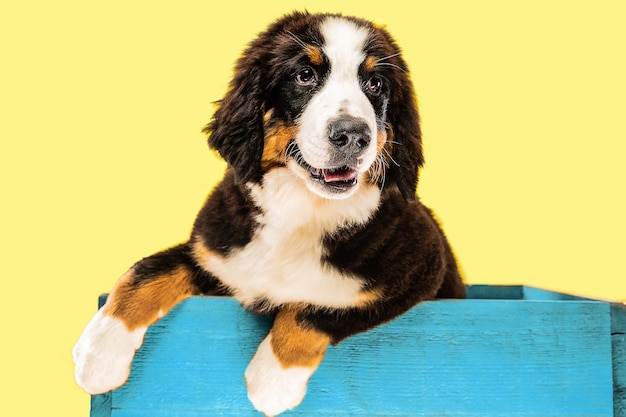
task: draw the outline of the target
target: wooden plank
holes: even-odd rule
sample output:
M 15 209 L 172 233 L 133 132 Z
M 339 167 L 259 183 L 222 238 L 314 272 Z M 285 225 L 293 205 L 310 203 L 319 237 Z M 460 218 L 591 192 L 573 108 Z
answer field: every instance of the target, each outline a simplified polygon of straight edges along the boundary
M 91 400 L 90 417 L 111 417 L 111 412 L 112 393 L 107 393 L 107 394 L 91 396 Z
M 501 286 L 479 285 L 467 285 L 467 299 L 479 299 L 500 300 L 498 299 L 507 300 L 519 300 L 523 299 L 524 287 L 522 286 Z
M 355 336 L 330 349 L 318 372 L 312 377 L 307 396 L 300 407 L 283 415 L 374 416 L 579 416 L 613 416 L 612 352 L 617 348 L 611 337 L 610 306 L 606 303 L 586 301 L 468 300 L 431 301 L 418 306 L 397 320 L 366 333 Z M 255 415 L 246 397 L 243 373 L 256 348 L 270 327 L 272 320 L 244 312 L 233 299 L 195 297 L 182 303 L 148 331 L 144 345 L 137 355 L 128 383 L 112 393 L 109 417 L 243 415 Z M 105 417 L 92 410 L 92 417 Z
M 613 304 L 611 307 L 611 330 L 613 362 L 614 407 L 614 415 L 617 417 L 626 417 L 626 307 L 622 304 Z
M 159 322 L 149 329 L 143 346 L 134 360 L 130 378 L 126 385 L 113 393 L 113 416 L 126 415 L 117 413 L 116 408 L 134 412 L 148 411 L 154 415 L 159 410 L 192 410 L 197 413 L 203 412 L 210 416 L 217 412 L 236 415 L 244 411 L 250 414 L 254 410 L 247 400 L 243 373 L 256 348 L 269 330 L 273 318 L 259 316 L 243 311 L 237 302 L 229 298 L 207 298 L 195 297 L 180 304 Z
M 349 345 L 330 352 L 311 385 L 311 391 L 316 394 L 306 399 L 299 411 L 303 415 L 319 410 L 320 405 L 333 403 L 350 404 L 355 414 L 368 412 L 374 415 L 527 416 L 553 415 L 608 416 L 612 414 L 610 354 L 606 305 L 530 302 L 467 301 L 460 302 L 434 302 L 421 306 L 388 327 L 355 337 Z M 321 414 L 337 415 L 325 409 Z
M 518 285 L 508 286 L 472 285 L 467 285 L 467 299 L 511 300 L 549 301 L 571 301 L 575 300 L 582 301 L 594 301 L 588 299 L 567 294 L 555 292 L 538 288 Z
M 555 292 L 533 287 L 523 286 L 523 300 L 548 301 L 572 301 L 576 300 L 581 301 L 591 301 L 589 299 L 571 295 L 562 293 Z

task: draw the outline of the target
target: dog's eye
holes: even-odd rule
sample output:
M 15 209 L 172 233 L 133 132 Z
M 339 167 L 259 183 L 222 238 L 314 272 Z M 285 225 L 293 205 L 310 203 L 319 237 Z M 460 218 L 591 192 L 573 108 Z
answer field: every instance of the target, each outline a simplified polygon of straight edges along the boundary
M 316 73 L 313 69 L 309 67 L 305 67 L 298 72 L 295 77 L 297 83 L 303 86 L 309 86 L 317 84 L 317 77 Z
M 372 76 L 367 82 L 366 87 L 367 91 L 371 94 L 375 96 L 378 96 L 382 90 L 383 82 L 382 78 L 378 76 Z

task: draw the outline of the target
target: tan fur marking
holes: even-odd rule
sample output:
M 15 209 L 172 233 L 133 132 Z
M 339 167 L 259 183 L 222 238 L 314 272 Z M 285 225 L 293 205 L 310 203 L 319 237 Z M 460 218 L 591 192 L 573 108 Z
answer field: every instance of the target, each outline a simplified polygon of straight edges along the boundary
M 308 45 L 305 51 L 310 60 L 312 64 L 317 66 L 322 65 L 324 60 L 323 57 L 322 51 L 317 47 L 310 45 Z
M 265 139 L 265 143 L 261 163 L 262 169 L 266 171 L 274 167 L 284 165 L 285 161 L 285 155 L 286 149 L 289 143 L 295 136 L 297 132 L 297 128 L 294 126 L 287 126 L 282 125 L 268 130 Z
M 365 291 L 361 293 L 361 298 L 356 306 L 357 307 L 365 307 L 378 300 L 382 298 L 382 292 L 379 290 L 371 290 L 369 291 Z
M 368 56 L 365 61 L 364 64 L 364 69 L 369 72 L 373 71 L 375 68 L 378 62 L 378 58 L 377 58 L 373 56 Z
M 389 133 L 385 130 L 380 130 L 377 135 L 377 153 L 382 155 L 385 159 L 389 167 L 394 162 L 390 160 L 392 153 L 393 147 L 392 140 L 389 140 L 393 134 L 390 129 Z M 375 174 L 370 170 L 367 174 L 366 178 L 368 183 L 373 183 L 372 174 Z
M 119 319 L 123 321 L 130 332 L 139 327 L 151 325 L 168 312 L 172 307 L 185 298 L 197 294 L 197 290 L 191 282 L 191 272 L 182 266 L 171 272 L 152 279 L 144 284 L 132 285 L 134 274 L 132 269 L 121 277 L 109 295 L 109 299 L 103 309 L 104 313 Z
M 297 314 L 301 308 L 296 305 L 282 307 L 276 318 L 274 324 L 271 330 L 271 340 L 272 350 L 283 367 L 287 368 L 295 366 L 306 367 L 317 367 L 322 360 L 324 356 L 326 349 L 330 342 L 330 337 L 324 333 L 311 329 L 307 329 L 300 326 L 297 322 Z
M 377 152 L 379 152 L 384 148 L 387 143 L 387 132 L 384 130 L 380 130 L 377 135 Z
M 192 252 L 194 258 L 199 265 L 204 265 L 209 259 L 221 256 L 207 248 L 202 238 L 196 236 L 193 243 L 192 248 Z

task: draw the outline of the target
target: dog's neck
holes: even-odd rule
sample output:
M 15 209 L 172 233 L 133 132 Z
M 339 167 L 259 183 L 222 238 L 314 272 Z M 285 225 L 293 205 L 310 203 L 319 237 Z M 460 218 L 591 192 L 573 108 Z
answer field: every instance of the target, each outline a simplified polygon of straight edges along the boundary
M 317 229 L 321 235 L 333 231 L 342 226 L 363 224 L 368 221 L 378 208 L 380 201 L 381 193 L 377 185 L 361 181 L 358 190 L 352 195 L 344 199 L 330 199 L 319 196 L 310 190 L 302 179 L 293 174 L 288 168 L 275 168 L 264 175 L 262 184 L 256 183 L 247 184 L 252 198 L 262 212 L 258 221 L 269 226 L 268 222 L 275 222 L 275 226 L 288 230 L 296 230 L 303 227 Z

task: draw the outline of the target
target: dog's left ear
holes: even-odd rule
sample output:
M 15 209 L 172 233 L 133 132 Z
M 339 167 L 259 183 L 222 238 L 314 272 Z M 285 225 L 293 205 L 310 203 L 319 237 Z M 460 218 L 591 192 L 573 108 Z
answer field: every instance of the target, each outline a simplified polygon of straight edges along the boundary
M 263 114 L 263 90 L 259 66 L 251 62 L 252 58 L 245 54 L 236 62 L 235 73 L 225 97 L 219 102 L 219 106 L 210 123 L 202 130 L 208 134 L 208 141 L 211 148 L 217 150 L 234 170 L 236 182 L 240 184 L 253 180 L 259 180 L 261 173 L 260 163 L 263 151 L 264 141 Z
M 393 160 L 390 164 L 390 173 L 392 178 L 396 183 L 403 197 L 410 202 L 416 200 L 416 190 L 418 179 L 418 171 L 424 162 L 422 147 L 420 124 L 416 98 L 413 86 L 406 72 L 403 72 L 399 77 L 390 101 L 388 112 L 388 119 L 392 132 L 391 138 L 394 142 L 392 154 Z M 401 62 L 402 67 L 406 68 L 405 63 Z

